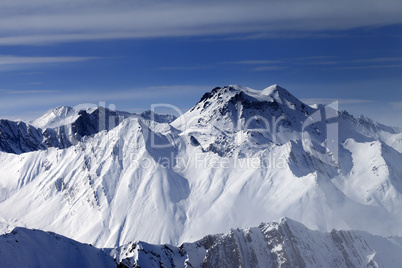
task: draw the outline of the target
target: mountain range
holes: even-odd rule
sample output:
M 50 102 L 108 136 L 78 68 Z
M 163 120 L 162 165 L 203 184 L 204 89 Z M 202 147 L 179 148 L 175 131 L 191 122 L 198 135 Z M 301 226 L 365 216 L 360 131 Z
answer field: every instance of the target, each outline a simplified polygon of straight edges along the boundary
M 283 218 L 278 221 L 262 223 L 257 227 L 242 229 L 233 229 L 224 234 L 209 235 L 191 243 L 184 243 L 179 246 L 174 246 L 167 244 L 156 245 L 140 241 L 133 242 L 114 248 L 96 248 L 89 244 L 84 244 L 54 233 L 17 227 L 11 232 L 0 236 L 0 258 L 4 267 L 119 267 L 123 268 L 136 267 L 242 267 L 250 268 L 257 267 L 362 267 L 399 267 L 402 260 L 401 252 L 402 248 L 402 237 L 386 237 L 377 236 L 361 231 L 339 231 L 323 232 L 310 230 L 303 225 L 287 218 Z
M 56 238 L 64 236 L 77 241 L 61 240 L 85 249 L 86 258 L 111 249 L 107 257 L 113 256 L 121 265 L 151 267 L 150 262 L 184 265 L 187 259 L 188 267 L 253 267 L 280 266 L 319 267 L 326 261 L 334 267 L 377 267 L 377 262 L 389 267 L 398 262 L 402 230 L 402 133 L 400 129 L 383 125 L 363 116 L 357 118 L 344 111 L 338 111 L 336 104 L 308 106 L 279 85 L 274 85 L 262 90 L 232 85 L 216 88 L 205 94 L 195 106 L 181 116 L 160 115 L 151 111 L 135 114 L 99 107 L 84 108 L 59 107 L 30 122 L 0 121 L 0 232 L 9 234 L 1 237 L 4 244 L 10 235 L 26 237 L 28 247 L 35 237 L 46 240 L 43 248 L 50 247 Z M 13 229 L 19 226 L 53 232 L 61 235 L 21 228 Z M 227 232 L 231 228 L 238 228 L 225 235 L 210 235 Z M 96 247 L 89 248 L 80 243 L 89 243 Z

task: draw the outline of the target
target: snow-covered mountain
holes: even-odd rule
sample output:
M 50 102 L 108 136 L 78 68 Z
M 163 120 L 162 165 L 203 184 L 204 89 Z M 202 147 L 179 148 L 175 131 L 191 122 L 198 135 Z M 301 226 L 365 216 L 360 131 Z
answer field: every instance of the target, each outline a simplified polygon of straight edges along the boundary
M 229 232 L 224 234 L 209 235 L 197 241 L 190 243 L 184 243 L 177 247 L 167 244 L 157 245 L 139 241 L 133 242 L 114 248 L 98 249 L 90 245 L 80 243 L 56 234 L 22 228 L 16 228 L 11 232 L 0 236 L 0 253 L 1 265 L 7 267 L 141 267 L 218 267 L 222 268 L 241 267 L 251 268 L 286 267 L 399 267 L 402 262 L 402 238 L 397 236 L 385 238 L 360 231 L 339 231 L 323 232 L 310 230 L 303 225 L 287 218 L 283 218 L 278 221 L 271 222 L 247 229 L 233 229 Z
M 39 118 L 28 123 L 5 120 L 0 120 L 0 151 L 17 154 L 46 149 L 52 147 L 63 149 L 79 143 L 85 137 L 91 136 L 99 132 L 104 130 L 108 131 L 115 127 L 125 119 L 129 117 L 139 118 L 145 121 L 154 121 L 160 123 L 170 123 L 176 118 L 171 115 L 162 115 L 147 111 L 140 114 L 109 110 L 109 109 L 102 107 L 84 108 L 75 110 L 73 107 L 63 106 L 50 111 Z
M 79 116 L 77 112 L 76 112 L 74 108 L 66 106 L 60 106 L 62 107 L 57 107 L 54 109 L 46 113 L 40 117 L 30 122 L 30 124 L 38 128 L 44 129 L 49 128 L 54 128 L 65 125 L 68 125 L 75 121 L 78 117 Z
M 23 226 L 56 232 L 79 241 L 102 247 L 113 247 L 139 240 L 155 243 L 178 245 L 185 241 L 195 241 L 211 233 L 222 233 L 231 228 L 245 228 L 285 216 L 301 222 L 309 228 L 324 231 L 339 229 L 358 229 L 385 236 L 402 234 L 402 134 L 399 129 L 385 126 L 364 117 L 356 118 L 345 112 L 338 112 L 334 106 L 308 106 L 279 86 L 275 85 L 260 91 L 238 86 L 216 88 L 205 94 L 193 108 L 172 122 L 173 117 L 157 117 L 151 114 L 136 115 L 99 108 L 78 111 L 62 108 L 60 113 L 48 114 L 32 122 L 37 127 L 21 122 L 0 121 L 0 230 L 4 232 L 18 226 Z

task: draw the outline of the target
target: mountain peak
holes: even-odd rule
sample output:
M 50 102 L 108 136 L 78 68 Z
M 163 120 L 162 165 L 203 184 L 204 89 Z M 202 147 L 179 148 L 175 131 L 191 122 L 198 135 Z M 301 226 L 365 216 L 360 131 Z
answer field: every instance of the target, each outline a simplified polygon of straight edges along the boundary
M 71 113 L 74 112 L 74 108 L 67 106 L 59 106 L 54 109 L 53 109 L 52 113 L 53 113 L 57 116 L 62 116 L 66 117 L 67 116 Z
M 230 114 L 236 117 L 235 119 L 243 118 L 247 121 L 250 117 L 260 116 L 264 118 L 275 116 L 276 117 L 286 114 L 289 117 L 294 117 L 295 114 L 300 114 L 296 120 L 299 121 L 306 115 L 311 113 L 314 109 L 309 107 L 295 97 L 285 89 L 276 84 L 261 90 L 255 90 L 250 88 L 237 85 L 231 85 L 223 87 L 216 87 L 210 92 L 205 93 L 199 102 L 188 112 L 186 117 L 191 115 L 199 117 L 203 117 L 199 120 L 207 122 L 207 118 L 221 121 L 220 117 Z
M 59 106 L 49 111 L 40 117 L 30 122 L 33 126 L 44 129 L 45 128 L 53 128 L 61 125 L 64 124 L 67 119 L 72 117 L 77 114 L 73 107 L 65 106 Z
M 229 98 L 233 97 L 237 95 L 237 98 L 246 99 L 253 101 L 262 102 L 260 101 L 278 102 L 278 104 L 287 104 L 292 103 L 297 106 L 302 106 L 302 102 L 285 89 L 277 84 L 274 84 L 262 90 L 258 90 L 252 89 L 248 87 L 244 87 L 239 85 L 230 85 L 222 87 L 216 87 L 210 92 L 205 93 L 201 99 L 199 103 L 207 99 L 216 98 L 221 99 L 225 99 L 224 95 Z
M 223 87 L 216 87 L 211 92 L 207 92 L 196 105 L 182 116 L 176 119 L 172 124 L 173 127 L 187 133 L 191 132 L 204 149 L 214 151 L 219 155 L 234 154 L 238 153 L 237 148 L 240 150 L 243 142 L 248 143 L 247 152 L 252 152 L 250 144 L 256 147 L 256 151 L 263 146 L 269 146 L 274 143 L 282 144 L 297 137 L 302 129 L 302 125 L 306 118 L 314 112 L 315 110 L 302 102 L 292 95 L 285 89 L 275 84 L 262 90 L 255 90 L 250 88 L 237 85 L 231 85 Z M 239 136 L 245 137 L 240 143 Z M 218 140 L 220 139 L 224 140 L 224 144 Z M 216 135 L 221 138 L 215 140 Z
M 274 84 L 266 88 L 261 91 L 260 95 L 268 95 L 279 94 L 290 95 L 290 93 L 285 89 L 281 87 L 277 84 Z

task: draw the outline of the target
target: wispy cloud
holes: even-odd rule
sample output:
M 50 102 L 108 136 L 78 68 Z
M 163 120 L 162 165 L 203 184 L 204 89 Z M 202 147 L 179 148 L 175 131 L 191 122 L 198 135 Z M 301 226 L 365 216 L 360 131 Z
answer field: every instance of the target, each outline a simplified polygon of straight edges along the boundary
M 240 61 L 226 62 L 224 63 L 235 64 L 239 64 L 252 65 L 267 64 L 278 63 L 281 61 L 275 60 L 242 60 L 244 61 Z
M 204 70 L 216 68 L 213 66 L 201 66 L 195 65 L 197 66 L 170 66 L 158 67 L 157 70 L 169 70 L 173 71 L 180 70 Z
M 0 45 L 12 45 L 43 44 L 89 40 L 164 37 L 187 36 L 202 36 L 244 34 L 256 38 L 264 38 L 277 35 L 290 36 L 295 34 L 307 35 L 328 30 L 340 30 L 371 26 L 379 26 L 402 23 L 402 2 L 398 0 L 386 0 L 379 2 L 375 0 L 342 0 L 329 3 L 326 1 L 308 0 L 300 2 L 292 0 L 274 1 L 228 1 L 224 0 L 216 1 L 133 1 L 122 1 L 102 0 L 96 1 L 60 0 L 56 1 L 44 0 L 33 1 L 27 0 L 14 1 L 4 0 L 0 2 Z
M 16 90 L 0 89 L 0 94 L 29 94 L 46 93 L 54 93 L 61 92 L 58 90 Z
M 283 70 L 287 68 L 288 67 L 282 66 L 259 66 L 261 67 L 257 67 L 250 70 L 255 71 L 274 71 Z
M 384 62 L 389 62 L 398 61 L 402 61 L 402 57 L 383 57 L 381 58 L 377 58 L 361 59 L 351 61 L 353 62 L 360 63 L 369 62 L 367 63 Z
M 307 62 L 304 64 L 313 65 L 331 65 L 343 63 L 340 61 L 319 61 L 317 62 Z
M 71 90 L 67 92 L 60 90 L 18 90 L 0 89 L 0 95 L 3 95 L 0 99 L 0 108 L 4 109 L 27 106 L 40 108 L 47 107 L 51 108 L 60 105 L 65 105 L 69 103 L 77 104 L 82 103 L 97 103 L 100 101 L 114 102 L 121 101 L 127 101 L 152 100 L 159 101 L 172 96 L 182 96 L 195 94 L 200 95 L 205 92 L 210 90 L 213 86 L 172 85 L 171 85 L 167 86 L 159 86 L 139 88 L 133 88 L 116 90 L 104 91 L 94 93 L 88 90 Z M 15 94 L 31 94 L 29 97 L 21 98 Z M 39 93 L 49 93 L 47 94 L 37 94 Z
M 79 62 L 91 60 L 99 59 L 99 57 L 72 57 L 74 56 L 68 57 L 27 57 L 8 55 L 0 55 L 0 65 L 9 65 L 30 64 L 36 64 L 57 63 L 64 63 Z
M 251 71 L 277 71 L 286 69 L 290 68 L 293 64 L 300 65 L 327 65 L 336 64 L 340 61 L 321 61 L 323 60 L 337 58 L 333 56 L 307 56 L 305 57 L 289 58 L 285 58 L 277 60 L 278 59 L 272 60 L 243 60 L 228 62 L 223 62 L 223 64 L 249 65 L 257 65 L 257 67 L 252 68 Z
M 214 86 L 210 85 L 204 86 L 182 85 L 168 85 L 166 86 L 155 86 L 140 88 L 130 88 L 96 92 L 96 93 L 85 90 L 72 90 L 68 91 L 60 90 L 16 90 L 0 89 L 0 119 L 5 118 L 23 120 L 28 121 L 40 116 L 45 111 L 61 105 L 68 105 L 73 106 L 82 104 L 99 105 L 99 102 L 106 102 L 107 105 L 124 101 L 130 102 L 133 105 L 122 110 L 136 109 L 140 104 L 142 108 L 145 100 L 152 100 L 156 103 L 167 103 L 178 96 L 187 96 L 196 95 L 200 96 L 207 91 L 211 90 Z M 19 94 L 28 94 L 22 98 Z M 116 109 L 122 109 L 119 105 Z M 149 107 L 141 110 L 151 109 Z
M 275 31 L 259 33 L 255 34 L 240 34 L 236 36 L 233 36 L 225 38 L 225 40 L 245 40 L 268 39 L 289 39 L 310 38 L 318 39 L 327 38 L 335 38 L 348 37 L 348 35 L 333 32 L 333 33 L 311 32 L 304 32 L 306 31 L 301 32 L 289 31 L 290 30 L 283 32 L 275 32 Z
M 0 55 L 0 72 L 5 71 L 13 71 L 21 69 L 32 69 L 38 65 L 53 64 L 59 64 L 74 63 L 88 61 L 92 60 L 101 59 L 100 57 L 76 57 L 72 56 L 64 57 L 35 57 L 8 55 Z M 26 73 L 29 74 L 39 74 L 42 72 L 34 72 L 32 73 Z
M 329 104 L 334 102 L 337 101 L 341 104 L 355 104 L 370 103 L 374 102 L 373 100 L 359 99 L 345 99 L 327 98 L 303 98 L 305 99 L 300 99 L 305 103 L 310 105 L 313 104 Z
M 23 72 L 19 74 L 28 75 L 34 75 L 32 76 L 36 75 L 45 74 L 45 72 Z
M 369 65 L 355 66 L 351 66 L 339 67 L 333 69 L 344 70 L 351 70 L 368 69 L 375 69 L 392 68 L 402 68 L 402 64 L 398 64 L 400 65 Z
M 343 60 L 336 56 L 324 55 L 319 56 L 310 56 L 291 58 L 286 58 L 271 60 L 243 60 L 228 62 L 221 62 L 224 64 L 251 65 L 266 65 L 264 66 L 259 66 L 251 69 L 251 71 L 271 71 L 288 69 L 293 67 L 308 66 L 329 66 L 333 65 L 334 67 L 327 69 L 330 70 L 340 70 L 367 69 L 390 68 L 401 68 L 402 64 L 380 64 L 382 63 L 402 61 L 402 57 L 391 57 L 377 58 L 359 59 Z M 363 63 L 377 63 L 379 64 L 364 65 L 360 65 Z
M 390 102 L 389 104 L 395 109 L 402 109 L 402 101 L 398 101 L 400 102 Z
M 308 61 L 321 60 L 337 58 L 336 56 L 326 55 L 321 55 L 319 56 L 310 56 L 298 57 L 290 59 L 290 60 L 295 61 Z
M 336 57 L 330 56 L 320 56 L 314 57 L 304 57 L 293 59 L 294 62 L 300 62 L 300 64 L 313 65 L 339 65 L 331 69 L 332 70 L 336 69 L 337 70 L 350 70 L 369 69 L 392 68 L 401 68 L 402 64 L 381 64 L 384 63 L 389 63 L 397 61 L 402 61 L 402 57 L 392 57 L 374 58 L 360 59 L 344 60 L 340 60 Z M 357 65 L 360 63 L 373 63 L 370 65 Z M 378 64 L 372 64 L 376 62 Z

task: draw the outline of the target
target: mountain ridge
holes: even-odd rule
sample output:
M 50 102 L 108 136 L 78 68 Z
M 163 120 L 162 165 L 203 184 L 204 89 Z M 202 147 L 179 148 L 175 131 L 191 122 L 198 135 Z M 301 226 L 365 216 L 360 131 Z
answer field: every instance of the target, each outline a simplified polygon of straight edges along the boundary
M 91 243 L 100 247 L 112 247 L 136 240 L 177 245 L 184 241 L 194 241 L 208 234 L 225 232 L 228 226 L 243 228 L 284 216 L 295 219 L 310 228 L 325 231 L 333 229 L 361 229 L 375 234 L 388 235 L 401 234 L 402 212 L 399 160 L 402 152 L 402 135 L 381 127 L 372 127 L 343 112 L 339 112 L 330 107 L 312 108 L 294 100 L 276 86 L 260 91 L 230 86 L 214 89 L 184 115 L 171 123 L 144 120 L 139 117 L 128 117 L 117 122 L 117 114 L 109 114 L 116 126 L 97 132 L 98 114 L 82 111 L 80 124 L 76 123 L 75 143 L 63 148 L 51 147 L 19 154 L 0 152 L 0 160 L 3 170 L 0 174 L 0 230 L 6 230 L 18 225 L 53 231 L 80 241 Z M 336 125 L 337 141 L 331 143 L 327 137 L 332 125 Z M 320 117 L 323 112 L 330 115 L 327 122 Z M 367 160 L 362 160 L 361 152 L 366 152 Z M 65 143 L 71 140 L 67 134 Z
M 60 106 L 46 113 L 37 119 L 26 123 L 22 121 L 13 121 L 0 119 L 0 151 L 17 154 L 40 150 L 46 150 L 47 148 L 54 147 L 61 149 L 67 148 L 78 143 L 85 137 L 92 136 L 97 133 L 104 130 L 108 131 L 121 123 L 121 121 L 129 117 L 136 117 L 148 121 L 152 121 L 156 120 L 159 123 L 164 123 L 172 121 L 176 117 L 169 115 L 160 115 L 147 110 L 139 115 L 131 113 L 119 111 L 114 111 L 100 106 L 92 108 L 81 109 L 76 111 L 74 108 L 66 106 Z
M 92 267 L 194 267 L 332 267 L 398 267 L 402 260 L 399 253 L 402 248 L 402 237 L 386 237 L 375 236 L 363 231 L 355 231 L 333 230 L 329 232 L 314 231 L 297 222 L 285 217 L 278 220 L 266 223 L 262 223 L 258 226 L 245 229 L 232 229 L 228 232 L 220 234 L 208 235 L 199 240 L 190 243 L 186 242 L 177 247 L 167 244 L 156 245 L 140 241 L 135 241 L 113 248 L 96 248 L 91 245 L 80 243 L 54 233 L 27 229 L 19 227 L 10 232 L 0 236 L 0 256 L 3 265 L 9 266 L 24 267 L 31 265 L 58 267 L 75 267 L 79 266 Z

